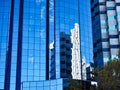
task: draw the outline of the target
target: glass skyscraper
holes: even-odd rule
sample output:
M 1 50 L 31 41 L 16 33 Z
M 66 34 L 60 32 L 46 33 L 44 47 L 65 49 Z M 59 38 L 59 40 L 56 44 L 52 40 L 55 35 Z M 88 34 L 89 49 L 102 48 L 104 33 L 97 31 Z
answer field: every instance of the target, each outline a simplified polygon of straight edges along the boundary
M 41 81 L 46 82 L 43 86 L 43 88 L 39 88 L 39 90 L 49 90 L 51 88 L 47 87 L 52 84 L 48 84 L 45 88 L 44 86 L 47 82 L 48 79 L 48 83 L 50 82 L 54 85 L 58 85 L 61 89 L 57 89 L 57 86 L 54 88 L 56 89 L 51 89 L 52 90 L 58 90 L 62 90 L 63 83 L 67 81 L 61 79 L 65 77 L 60 73 L 62 72 L 61 67 L 61 39 L 60 41 L 61 33 L 63 32 L 68 35 L 71 35 L 70 30 L 74 28 L 74 24 L 78 22 L 80 29 L 80 38 L 81 58 L 87 59 L 86 60 L 87 64 L 88 63 L 92 61 L 92 35 L 90 16 L 90 1 L 88 0 L 82 1 L 84 0 L 1 0 L 0 3 L 0 90 L 19 90 L 23 89 L 28 90 L 38 90 L 34 88 L 28 89 L 32 86 L 29 85 L 35 85 L 29 82 L 34 82 L 37 84 L 36 80 L 40 83 Z M 51 43 L 53 43 L 54 41 L 54 52 L 53 57 L 54 63 L 55 69 L 54 67 L 55 74 L 54 78 L 53 83 L 50 81 L 50 68 L 51 54 L 51 50 L 49 47 Z M 66 54 L 66 50 L 64 54 L 65 54 L 67 58 L 70 58 L 70 56 Z M 67 70 L 64 72 L 69 73 Z
M 101 67 L 107 62 L 114 58 L 117 58 L 118 51 L 120 48 L 120 0 L 91 0 L 91 4 L 92 18 L 93 34 L 94 53 L 94 59 L 95 67 Z

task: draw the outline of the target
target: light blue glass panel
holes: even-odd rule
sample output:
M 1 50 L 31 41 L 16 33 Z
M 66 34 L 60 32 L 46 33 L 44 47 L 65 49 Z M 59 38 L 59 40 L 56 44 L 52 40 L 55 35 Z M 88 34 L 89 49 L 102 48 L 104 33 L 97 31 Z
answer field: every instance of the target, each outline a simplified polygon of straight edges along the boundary
M 30 87 L 29 90 L 36 90 L 36 87 Z
M 108 20 L 114 20 L 115 18 L 115 16 L 108 16 Z
M 102 29 L 102 33 L 107 33 L 107 30 L 106 29 Z
M 29 87 L 29 82 L 24 82 L 23 85 L 23 87 Z
M 120 22 L 118 22 L 119 28 L 120 26 Z
M 101 20 L 101 24 L 105 24 L 106 22 L 106 20 Z
M 115 25 L 111 25 L 110 24 L 109 29 L 114 29 L 112 30 L 116 29 L 116 26 Z
M 57 85 L 64 83 L 63 82 L 63 80 L 61 79 L 57 79 Z
M 44 90 L 43 87 L 44 86 L 40 87 L 36 87 L 38 88 L 35 90 Z
M 43 82 L 42 81 L 40 82 L 41 81 L 37 82 L 37 87 L 43 86 Z
M 51 85 L 56 85 L 56 83 L 57 85 L 56 80 L 51 80 Z
M 57 90 L 63 90 L 63 86 L 61 85 L 57 85 Z
M 50 85 L 50 81 L 44 81 L 44 86 L 49 86 Z
M 50 87 L 48 86 L 44 86 L 44 90 L 50 90 Z
M 57 90 L 56 86 L 55 85 L 53 86 L 52 84 L 51 89 L 52 90 Z
M 120 12 L 117 12 L 118 16 L 120 16 Z
M 22 89 L 24 90 L 29 90 L 29 87 L 25 88 Z M 10 89 L 12 90 L 12 88 Z

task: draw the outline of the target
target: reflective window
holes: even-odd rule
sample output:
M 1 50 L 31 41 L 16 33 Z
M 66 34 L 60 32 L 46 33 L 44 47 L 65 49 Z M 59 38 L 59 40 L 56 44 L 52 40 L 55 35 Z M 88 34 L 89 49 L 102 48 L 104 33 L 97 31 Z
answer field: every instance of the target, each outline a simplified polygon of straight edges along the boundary
M 116 26 L 114 25 L 110 25 L 109 27 L 110 31 L 112 28 L 112 30 L 116 29 Z
M 101 24 L 106 24 L 106 20 L 101 20 Z
M 46 72 L 46 68 L 45 70 L 46 65 L 45 60 L 46 62 L 46 56 L 45 58 L 46 52 L 46 21 L 46 0 L 42 1 L 38 0 L 24 0 L 23 17 L 23 28 L 22 47 L 22 77 L 25 78 L 26 76 L 26 79 L 31 81 L 36 80 L 45 80 L 46 76 L 45 74 Z M 26 71 L 27 73 L 23 72 Z M 23 78 L 22 80 L 24 81 Z
M 103 32 L 101 33 L 107 33 L 107 30 L 105 29 L 100 30 Z
M 115 16 L 108 16 L 108 20 L 114 20 L 115 18 Z

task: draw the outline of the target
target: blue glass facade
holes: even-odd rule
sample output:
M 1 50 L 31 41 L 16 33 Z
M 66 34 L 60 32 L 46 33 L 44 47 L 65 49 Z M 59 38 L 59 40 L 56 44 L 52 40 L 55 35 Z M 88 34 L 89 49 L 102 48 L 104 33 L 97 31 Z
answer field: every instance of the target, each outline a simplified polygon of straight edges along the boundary
M 0 76 L 0 89 L 11 90 L 20 90 L 21 84 L 21 82 L 26 81 L 31 81 L 46 80 L 47 78 L 47 70 L 46 66 L 47 66 L 46 60 L 47 55 L 46 57 L 46 41 L 47 43 L 46 34 L 47 29 L 46 26 L 46 1 L 34 0 L 6 0 L 2 0 L 0 3 L 1 8 L 0 11 L 0 19 L 1 17 L 0 26 L 1 27 L 0 34 L 0 47 L 1 45 L 0 52 L 0 63 L 0 71 L 2 72 Z
M 24 0 L 23 18 L 23 28 L 22 45 L 22 65 L 21 70 L 22 68 L 21 74 L 23 77 L 22 76 L 21 81 L 28 81 L 45 80 L 46 78 L 46 69 L 45 71 L 46 67 L 46 17 L 46 1 L 41 2 L 38 0 L 39 1 L 29 0 Z
M 70 30 L 75 27 L 74 26 L 75 23 L 79 23 L 79 0 L 68 0 L 70 1 L 64 0 L 55 0 L 55 57 L 56 63 L 55 61 L 56 65 L 56 78 L 61 78 L 61 73 L 60 68 L 61 70 L 60 60 L 62 56 L 60 54 L 60 48 L 61 50 L 60 46 L 61 42 L 60 41 L 60 33 L 63 32 L 66 34 L 69 34 L 70 36 Z M 66 52 L 66 50 L 64 51 Z M 66 57 L 66 53 L 65 54 Z
M 61 46 L 63 42 L 61 42 L 61 33 L 64 33 L 69 36 L 71 34 L 70 31 L 74 26 L 75 23 L 78 23 L 80 27 L 80 31 L 81 51 L 82 52 L 81 56 L 86 58 L 87 63 L 88 63 L 93 60 L 92 59 L 92 40 L 90 18 L 90 5 L 89 0 L 85 1 L 81 0 L 1 0 L 0 3 L 0 57 L 0 89 L 7 90 L 20 90 L 21 88 L 21 84 L 22 82 L 24 88 L 24 82 L 29 82 L 27 83 L 44 80 L 49 80 L 50 76 L 49 77 L 50 68 L 51 52 L 51 48 L 50 50 L 49 46 L 53 41 L 54 43 L 54 51 L 53 53 L 54 69 L 55 72 L 54 79 L 65 78 L 68 76 L 71 77 L 71 68 L 68 68 L 69 67 L 71 66 L 70 59 L 71 61 L 71 55 L 70 57 L 71 52 L 70 48 L 71 48 L 70 42 L 69 40 L 70 38 L 65 39 L 66 45 L 64 50 L 66 59 L 66 62 L 61 62 L 62 55 L 61 54 Z M 61 73 L 64 66 L 67 67 L 66 71 L 62 71 L 66 73 Z M 64 84 L 60 84 L 61 86 Z M 31 89 L 29 90 L 33 90 L 35 89 Z

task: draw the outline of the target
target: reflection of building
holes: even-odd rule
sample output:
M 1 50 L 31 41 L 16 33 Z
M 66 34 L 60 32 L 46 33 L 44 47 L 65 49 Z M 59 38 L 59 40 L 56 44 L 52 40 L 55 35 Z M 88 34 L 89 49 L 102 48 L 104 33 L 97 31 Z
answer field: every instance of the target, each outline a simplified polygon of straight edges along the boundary
M 74 29 L 71 30 L 71 43 L 73 44 L 72 51 L 72 77 L 73 79 L 77 79 L 81 80 L 79 79 L 86 80 L 86 61 L 85 57 L 81 58 L 80 55 L 81 57 L 80 49 L 81 51 L 80 46 L 80 38 L 79 25 L 80 24 L 76 23 L 75 22 Z
M 92 19 L 93 33 L 94 55 L 94 59 L 95 67 L 103 67 L 104 63 L 105 63 L 114 58 L 115 58 L 118 53 L 118 49 L 120 48 L 120 18 L 120 0 L 91 0 Z
M 94 73 L 93 75 L 94 68 L 94 64 L 92 63 L 89 64 L 88 65 L 87 63 L 86 68 L 87 80 L 94 81 Z
M 60 71 L 61 78 L 71 78 L 71 69 L 72 71 L 71 67 L 71 63 L 72 55 L 71 56 L 72 52 L 71 50 L 72 46 L 70 36 L 71 35 L 66 34 L 63 32 L 61 32 L 60 35 L 60 68 L 61 66 Z
M 50 72 L 49 70 L 50 73 L 49 78 L 51 79 L 55 79 L 56 76 L 55 71 L 56 66 L 55 63 L 55 53 L 54 42 L 51 43 L 49 49 L 50 47 L 50 57 L 49 66 Z
M 72 50 L 72 78 L 75 79 L 81 79 L 82 78 L 81 73 L 82 69 L 81 71 L 81 63 L 80 50 L 80 39 L 79 26 L 76 22 L 75 24 L 74 29 L 71 30 L 71 41 L 73 45 Z
M 71 62 L 72 54 L 71 56 L 72 50 L 71 52 L 72 43 L 71 45 L 70 35 L 68 35 L 63 32 L 61 32 L 60 35 L 60 53 L 57 54 L 60 54 L 60 70 L 59 74 L 60 72 L 60 77 L 63 78 L 69 78 L 67 77 L 71 78 Z M 55 61 L 56 63 L 55 56 L 55 50 L 54 43 L 53 41 L 50 45 L 51 53 L 50 52 L 51 57 L 50 62 L 50 79 L 56 79 L 56 69 L 57 67 Z
M 86 58 L 84 57 L 82 57 L 82 79 L 85 80 L 86 80 L 87 76 L 86 78 Z

